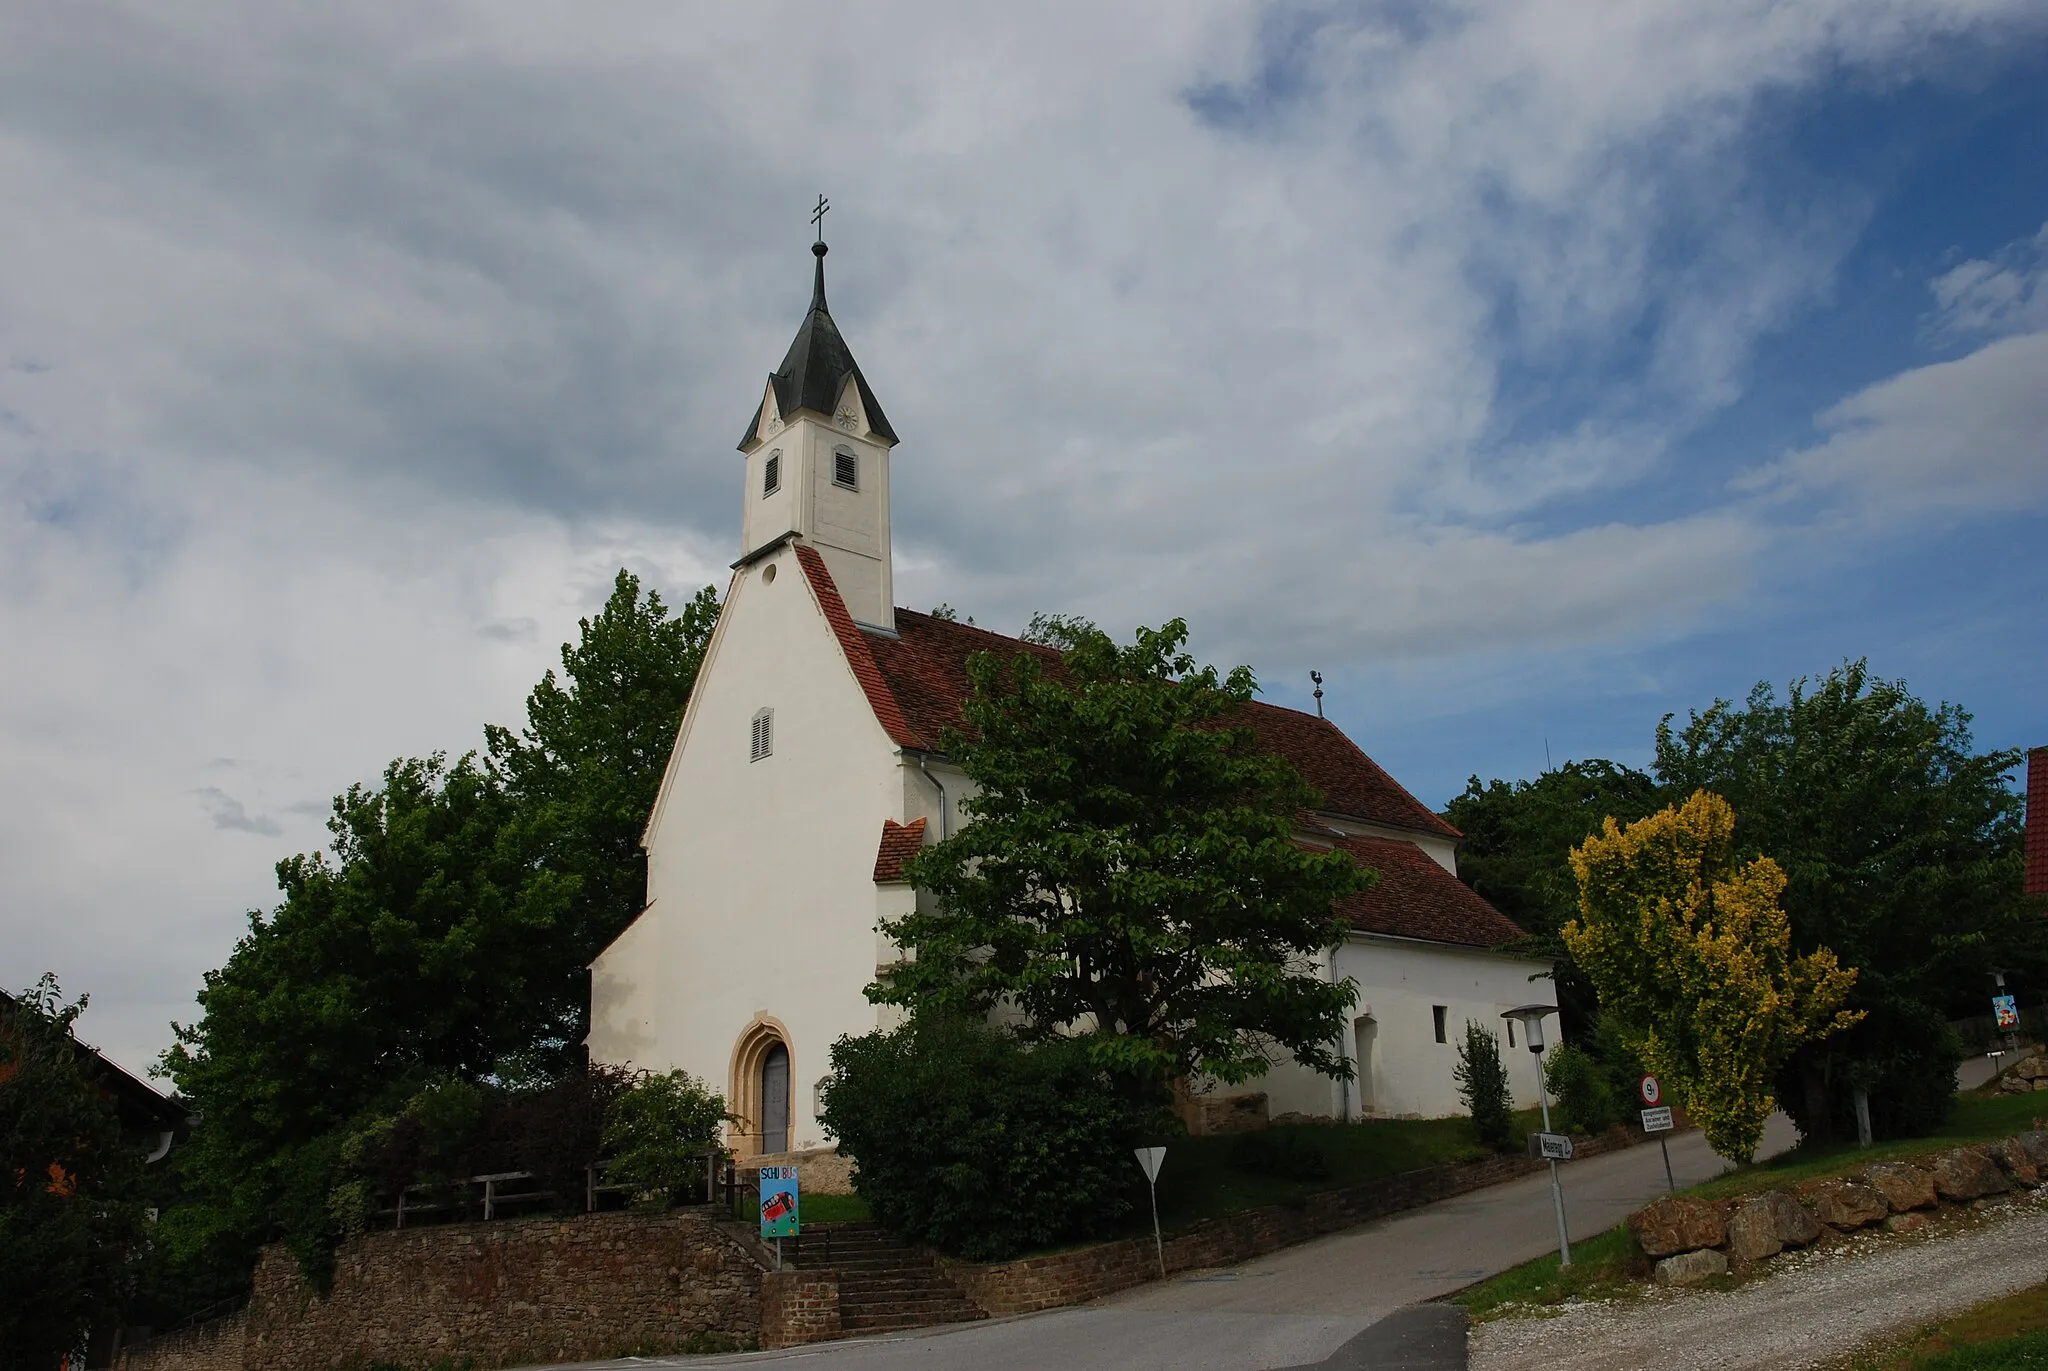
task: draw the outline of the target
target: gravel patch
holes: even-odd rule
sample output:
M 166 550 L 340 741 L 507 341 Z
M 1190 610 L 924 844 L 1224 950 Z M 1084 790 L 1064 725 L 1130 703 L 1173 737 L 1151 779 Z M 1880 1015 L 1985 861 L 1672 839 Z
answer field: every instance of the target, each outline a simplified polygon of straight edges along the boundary
M 1849 1355 L 1984 1302 L 2048 1282 L 2048 1193 L 1997 1200 L 1934 1231 L 1906 1239 L 1872 1232 L 1773 1259 L 1761 1277 L 1731 1291 L 1659 1290 L 1629 1298 L 1568 1304 L 1550 1317 L 1508 1317 L 1474 1327 L 1470 1340 L 1471 1371 L 1638 1371 L 1639 1367 L 1667 1371 L 1828 1367 Z

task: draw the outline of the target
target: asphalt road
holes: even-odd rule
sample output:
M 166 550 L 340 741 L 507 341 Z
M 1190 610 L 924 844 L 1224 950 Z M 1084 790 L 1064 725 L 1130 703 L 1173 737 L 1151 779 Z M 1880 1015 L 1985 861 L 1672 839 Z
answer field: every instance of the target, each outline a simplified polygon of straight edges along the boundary
M 1449 1361 L 1440 1316 L 1402 1311 L 1555 1249 L 1556 1235 L 1547 1174 L 1540 1174 L 1411 1211 L 1224 1270 L 1189 1273 L 1086 1305 L 1022 1317 L 739 1356 L 585 1364 L 589 1367 L 721 1366 L 801 1359 L 805 1371 L 877 1371 L 908 1366 L 930 1371 L 1041 1371 L 1045 1368 L 1113 1368 L 1117 1371 L 1262 1371 L 1322 1364 L 1351 1369 L 1463 1367 L 1462 1334 Z M 1666 1189 L 1659 1147 L 1649 1144 L 1562 1167 L 1570 1231 L 1587 1236 L 1603 1231 Z M 1727 1169 L 1695 1131 L 1670 1140 L 1671 1163 L 1681 1188 Z M 1767 1156 L 1795 1140 L 1790 1123 L 1774 1115 L 1762 1151 Z

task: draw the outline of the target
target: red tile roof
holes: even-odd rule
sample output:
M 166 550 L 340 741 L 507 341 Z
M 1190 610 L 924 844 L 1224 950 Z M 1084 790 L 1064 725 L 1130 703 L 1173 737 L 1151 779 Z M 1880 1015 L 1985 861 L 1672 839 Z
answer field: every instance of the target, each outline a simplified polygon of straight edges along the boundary
M 2048 748 L 2034 748 L 2028 755 L 2026 818 L 2024 845 L 2024 892 L 2029 895 L 2048 895 Z
M 910 740 L 890 729 L 898 743 L 936 751 L 945 728 L 962 726 L 961 704 L 971 693 L 966 661 L 976 652 L 1034 653 L 1056 665 L 1060 656 L 1055 650 L 970 626 L 898 608 L 895 638 L 872 632 L 860 635 L 884 685 L 880 694 L 870 686 L 869 697 L 888 728 L 882 699 L 904 723 Z M 1246 706 L 1244 720 L 1266 748 L 1286 758 L 1324 797 L 1322 811 L 1455 840 L 1460 833 L 1408 793 L 1331 722 L 1306 713 L 1255 701 Z
M 903 866 L 922 846 L 927 823 L 926 817 L 919 817 L 906 825 L 884 819 L 873 878 L 876 883 L 898 882 L 903 880 Z
M 818 550 L 800 542 L 795 545 L 796 556 L 838 640 L 850 668 L 866 694 L 881 726 L 899 746 L 921 746 L 911 733 L 869 649 L 870 638 L 857 628 Z
M 1524 931 L 1412 843 L 1399 840 L 1357 836 L 1336 838 L 1336 846 L 1379 875 L 1376 886 L 1337 903 L 1337 913 L 1356 931 L 1478 947 L 1496 947 L 1522 940 Z

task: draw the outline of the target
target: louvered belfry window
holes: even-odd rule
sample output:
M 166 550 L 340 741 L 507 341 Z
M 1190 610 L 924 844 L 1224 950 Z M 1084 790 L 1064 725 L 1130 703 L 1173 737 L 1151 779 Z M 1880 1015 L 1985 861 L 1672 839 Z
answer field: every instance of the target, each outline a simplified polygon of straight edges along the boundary
M 773 494 L 779 489 L 781 456 L 780 450 L 773 450 L 768 456 L 764 465 L 764 474 L 763 493 L 764 497 Z
M 772 709 L 765 708 L 758 711 L 752 718 L 750 748 L 750 761 L 759 761 L 771 755 L 773 742 L 772 731 Z
M 851 490 L 858 490 L 858 459 L 854 453 L 837 449 L 834 453 L 834 483 L 843 488 Z

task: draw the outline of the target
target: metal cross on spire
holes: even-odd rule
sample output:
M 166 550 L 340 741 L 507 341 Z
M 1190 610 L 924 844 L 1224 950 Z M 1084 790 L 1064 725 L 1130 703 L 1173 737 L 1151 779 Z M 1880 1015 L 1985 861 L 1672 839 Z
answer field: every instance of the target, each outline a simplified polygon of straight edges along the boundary
M 822 241 L 822 223 L 824 215 L 828 212 L 831 206 L 827 198 L 820 194 L 815 208 L 810 216 L 810 220 L 816 227 L 818 241 Z

